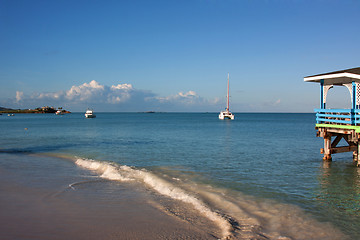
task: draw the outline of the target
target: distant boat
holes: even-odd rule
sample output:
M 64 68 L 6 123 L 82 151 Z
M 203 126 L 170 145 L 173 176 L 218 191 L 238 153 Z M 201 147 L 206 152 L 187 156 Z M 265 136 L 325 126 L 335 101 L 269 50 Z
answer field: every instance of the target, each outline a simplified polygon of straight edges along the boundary
M 8 114 L 8 116 L 14 116 L 14 114 Z
M 88 118 L 95 118 L 96 116 L 93 112 L 93 110 L 89 109 L 88 108 L 85 114 L 85 117 Z
M 229 74 L 228 72 L 228 77 L 227 81 L 228 79 L 227 88 L 227 108 L 226 106 L 225 111 L 221 111 L 219 115 L 219 119 L 223 120 L 226 119 L 234 120 L 234 114 L 231 113 L 229 109 Z
M 63 111 L 59 110 L 57 110 L 55 114 L 58 115 L 63 115 L 65 113 Z

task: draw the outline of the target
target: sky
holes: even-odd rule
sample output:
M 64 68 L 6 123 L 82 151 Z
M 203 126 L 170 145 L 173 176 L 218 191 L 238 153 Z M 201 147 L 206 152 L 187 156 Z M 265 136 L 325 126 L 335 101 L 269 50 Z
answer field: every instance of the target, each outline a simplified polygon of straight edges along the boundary
M 360 0 L 138 0 L 120 0 L 116 1 L 102 0 L 66 0 L 56 1 L 0 0 L 0 106 L 12 108 L 34 108 L 44 106 L 62 107 L 71 111 L 84 111 L 89 107 L 98 112 L 158 111 L 181 112 L 218 112 L 226 107 L 227 74 L 230 73 L 230 109 L 234 112 L 310 112 L 319 107 L 319 84 L 302 81 L 307 76 L 360 66 Z M 329 91 L 327 106 L 350 107 L 350 96 L 345 88 L 334 88 Z

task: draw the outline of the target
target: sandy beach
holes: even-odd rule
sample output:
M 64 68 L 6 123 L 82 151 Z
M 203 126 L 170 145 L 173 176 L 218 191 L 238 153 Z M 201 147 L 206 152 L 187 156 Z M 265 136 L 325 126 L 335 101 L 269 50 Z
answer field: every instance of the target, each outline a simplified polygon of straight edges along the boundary
M 68 161 L 63 161 L 55 158 L 22 154 L 1 154 L 0 169 L 0 204 L 1 208 L 0 221 L 0 239 L 7 239 L 216 239 L 216 237 L 194 226 L 189 222 L 156 208 L 156 197 L 152 198 L 132 183 L 122 183 L 104 180 L 100 180 L 94 176 L 91 180 L 91 174 L 87 171 L 81 169 Z

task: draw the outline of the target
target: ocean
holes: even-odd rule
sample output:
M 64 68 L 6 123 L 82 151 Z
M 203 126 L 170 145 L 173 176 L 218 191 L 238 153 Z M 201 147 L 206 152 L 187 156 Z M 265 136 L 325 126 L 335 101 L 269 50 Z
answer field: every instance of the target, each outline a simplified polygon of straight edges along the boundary
M 295 113 L 235 113 L 234 121 L 218 120 L 218 113 L 96 113 L 97 118 L 87 120 L 82 112 L 63 115 L 43 114 L 18 114 L 14 116 L 0 115 L 0 174 L 10 172 L 13 179 L 31 187 L 48 188 L 47 183 L 51 178 L 64 179 L 50 186 L 57 189 L 54 198 L 61 197 L 61 191 L 76 191 L 86 186 L 88 192 L 110 200 L 112 204 L 116 204 L 116 196 L 129 184 L 145 199 L 150 199 L 145 204 L 153 204 L 155 208 L 173 217 L 189 223 L 195 228 L 201 229 L 214 238 L 245 239 L 360 239 L 360 168 L 353 166 L 351 153 L 334 154 L 332 163 L 323 163 L 320 151 L 324 140 L 316 137 L 315 124 L 315 114 Z M 103 192 L 100 184 L 89 184 L 93 181 L 111 184 L 111 190 Z M 30 176 L 37 178 L 30 182 L 26 179 Z M 46 169 L 55 169 L 51 174 Z

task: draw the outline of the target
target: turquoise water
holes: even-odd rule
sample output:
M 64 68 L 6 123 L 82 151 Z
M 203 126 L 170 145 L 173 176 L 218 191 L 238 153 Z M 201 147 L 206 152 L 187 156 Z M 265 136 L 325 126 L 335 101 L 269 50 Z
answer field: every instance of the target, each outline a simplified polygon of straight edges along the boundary
M 159 176 L 166 176 L 186 182 L 193 186 L 197 184 L 221 191 L 231 196 L 235 205 L 240 206 L 248 212 L 252 209 L 251 204 L 268 203 L 272 206 L 281 206 L 276 210 L 296 208 L 296 212 L 287 211 L 290 216 L 300 214 L 301 219 L 311 219 L 317 222 L 330 225 L 351 238 L 360 238 L 358 231 L 360 227 L 360 169 L 353 166 L 351 153 L 334 155 L 332 164 L 324 164 L 319 151 L 323 143 L 321 138 L 316 138 L 314 114 L 281 114 L 237 113 L 234 121 L 219 121 L 216 113 L 97 113 L 96 119 L 86 119 L 82 113 L 74 113 L 61 116 L 49 114 L 18 114 L 12 117 L 5 115 L 0 116 L 0 152 L 8 154 L 47 153 L 70 156 L 96 162 L 116 164 L 116 166 L 129 166 L 137 170 L 143 170 Z M 245 196 L 253 202 L 245 207 L 241 205 L 245 200 L 240 201 L 238 196 Z M 277 229 L 279 236 L 287 235 L 293 239 L 293 233 L 288 233 L 284 230 Z M 270 232 L 270 225 L 261 221 L 259 216 L 259 222 L 266 231 Z M 293 219 L 294 226 L 298 224 L 299 219 Z M 256 216 L 255 212 L 248 215 Z M 208 208 L 215 208 L 214 204 Z

